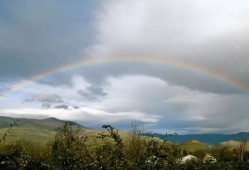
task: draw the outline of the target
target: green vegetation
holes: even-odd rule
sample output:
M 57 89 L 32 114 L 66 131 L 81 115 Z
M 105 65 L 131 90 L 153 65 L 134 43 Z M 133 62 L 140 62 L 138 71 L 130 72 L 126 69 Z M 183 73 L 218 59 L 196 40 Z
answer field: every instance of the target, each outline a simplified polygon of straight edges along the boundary
M 208 145 L 205 144 L 199 141 L 195 140 L 190 140 L 192 141 L 188 141 L 181 144 L 179 144 L 179 147 L 189 152 L 194 152 L 200 150 L 207 150 L 209 149 Z
M 10 132 L 6 138 L 6 142 L 12 142 L 20 140 L 23 140 L 32 142 L 37 143 L 42 145 L 46 145 L 49 141 L 53 140 L 54 136 L 56 132 L 55 131 L 51 131 L 44 129 L 26 128 L 19 128 L 13 127 L 12 131 Z M 2 128 L 4 129 L 0 129 L 0 136 L 2 136 L 5 132 L 8 129 L 6 128 Z
M 143 129 L 141 125 L 137 124 L 132 125 L 130 132 L 121 132 L 109 125 L 103 125 L 103 130 L 101 131 L 81 128 L 72 122 L 65 122 L 54 131 L 45 129 L 29 128 L 11 126 L 1 130 L 1 136 L 5 134 L 4 140 L 1 140 L 0 147 L 0 169 L 40 169 L 75 170 L 79 169 L 96 170 L 100 169 L 113 170 L 125 169 L 130 170 L 138 170 L 142 169 L 149 170 L 155 169 L 159 170 L 164 169 L 174 169 L 178 170 L 197 169 L 236 169 L 241 170 L 249 168 L 249 164 L 245 161 L 241 160 L 241 156 L 226 146 L 222 145 L 217 145 L 211 148 L 204 144 L 194 140 L 179 145 L 150 136 L 142 136 Z M 182 158 L 190 154 L 198 158 L 183 162 Z M 203 161 L 207 154 L 211 155 L 218 161 Z M 26 137 L 21 140 L 15 140 L 24 135 L 25 133 Z

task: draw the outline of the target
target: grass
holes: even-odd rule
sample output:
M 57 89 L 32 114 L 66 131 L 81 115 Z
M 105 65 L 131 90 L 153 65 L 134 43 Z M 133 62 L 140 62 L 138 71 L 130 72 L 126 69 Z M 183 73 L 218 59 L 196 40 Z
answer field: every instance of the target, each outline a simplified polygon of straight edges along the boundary
M 13 127 L 10 133 L 8 133 L 6 138 L 6 142 L 10 142 L 22 140 L 30 141 L 36 143 L 38 143 L 44 145 L 48 142 L 54 139 L 55 131 L 50 131 L 45 129 L 27 128 L 17 127 Z M 1 136 L 6 132 L 7 128 L 2 128 L 4 129 L 0 129 L 0 136 Z

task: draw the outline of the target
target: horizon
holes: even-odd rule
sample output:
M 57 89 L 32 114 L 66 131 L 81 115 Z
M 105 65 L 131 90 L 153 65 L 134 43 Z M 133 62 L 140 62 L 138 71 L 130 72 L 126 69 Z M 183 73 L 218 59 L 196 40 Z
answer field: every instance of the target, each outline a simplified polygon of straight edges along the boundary
M 26 0 L 21 2 L 17 0 L 9 2 L 0 2 L 0 116 L 31 118 L 53 117 L 63 120 L 77 121 L 85 126 L 93 128 L 100 127 L 104 124 L 109 124 L 119 129 L 129 129 L 131 122 L 141 122 L 145 128 L 156 132 L 163 132 L 183 134 L 231 134 L 249 131 L 249 118 L 248 114 L 249 106 L 249 49 L 249 23 L 248 18 L 249 2 L 241 1 L 212 0 L 208 1 L 167 1 L 161 0 L 154 2 L 147 0 L 123 0 L 119 1 L 111 0 L 101 1 L 97 0 L 87 1 L 68 2 L 64 0 L 48 1 L 38 1 Z
M 170 133 L 168 132 L 154 132 L 149 129 L 143 129 L 143 133 L 141 134 L 148 134 L 146 135 L 153 134 L 166 135 L 164 134 L 181 136 L 196 135 L 233 135 L 247 133 L 249 134 L 249 131 L 244 131 L 232 133 L 192 133 L 182 134 L 178 134 L 175 132 Z M 102 125 L 100 126 L 96 126 L 88 127 L 81 123 L 76 121 L 66 120 L 60 119 L 53 117 L 34 118 L 20 117 L 16 117 L 0 116 L 0 117 L 9 118 L 16 119 L 14 120 L 21 121 L 18 119 L 34 120 L 38 120 L 55 119 L 60 121 L 69 122 L 67 121 L 72 122 L 84 127 L 85 128 L 99 130 L 103 130 Z M 125 131 L 130 131 L 131 127 L 127 128 L 129 129 L 117 129 L 116 127 L 112 127 L 115 129 Z M 131 122 L 130 125 L 131 126 L 134 122 Z M 135 122 L 135 123 L 139 123 L 140 125 L 140 122 Z M 144 125 L 142 124 L 141 124 L 142 126 Z M 18 128 L 18 123 L 17 126 Z M 111 123 L 110 125 L 112 126 Z

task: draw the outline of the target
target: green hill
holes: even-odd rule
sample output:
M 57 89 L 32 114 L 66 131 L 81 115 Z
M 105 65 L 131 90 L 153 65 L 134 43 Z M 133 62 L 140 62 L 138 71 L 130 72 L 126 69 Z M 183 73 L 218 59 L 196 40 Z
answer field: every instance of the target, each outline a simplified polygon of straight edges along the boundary
M 56 128 L 62 125 L 66 122 L 68 122 L 69 121 L 60 120 L 55 118 L 37 119 L 28 119 L 24 118 L 12 119 L 14 118 L 0 116 L 0 139 L 2 136 L 7 130 L 14 121 L 17 123 L 13 126 L 11 132 L 7 134 L 6 142 L 16 141 L 21 140 L 25 140 L 37 143 L 44 144 L 54 139 L 54 135 L 56 134 Z M 98 130 L 87 128 L 83 126 L 76 123 L 76 127 L 77 125 L 81 130 L 82 137 L 83 136 L 87 136 L 91 138 L 92 138 L 96 137 L 99 133 L 103 133 L 105 134 L 109 133 L 105 130 Z M 123 138 L 128 138 L 126 137 L 130 134 L 126 131 L 124 131 L 120 130 L 119 133 Z
M 30 128 L 17 127 L 13 127 L 10 133 L 9 132 L 6 138 L 6 142 L 10 142 L 22 140 L 34 142 L 34 143 L 38 143 L 44 145 L 48 142 L 52 140 L 53 140 L 54 136 L 56 132 L 44 129 Z M 8 128 L 3 128 L 1 129 L 0 130 L 0 138 L 5 133 Z
M 12 125 L 15 121 L 15 125 L 11 128 L 11 132 L 7 134 L 6 141 L 7 142 L 22 140 L 25 140 L 42 144 L 45 144 L 50 141 L 54 139 L 54 135 L 56 134 L 56 128 L 57 128 L 62 125 L 66 122 L 71 122 L 57 119 L 56 118 L 36 119 L 16 118 L 12 118 L 8 117 L 0 116 L 0 138 L 5 133 L 10 126 L 11 123 Z M 87 129 L 87 128 L 83 126 L 76 123 L 75 124 L 82 129 Z

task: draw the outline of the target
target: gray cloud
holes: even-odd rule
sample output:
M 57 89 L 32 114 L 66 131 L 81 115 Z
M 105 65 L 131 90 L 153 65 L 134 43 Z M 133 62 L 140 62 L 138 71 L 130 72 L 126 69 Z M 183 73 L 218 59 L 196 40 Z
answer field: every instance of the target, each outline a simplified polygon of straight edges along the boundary
M 6 91 L 7 91 L 8 88 L 4 85 L 0 85 L 0 96 L 5 94 L 2 94 Z
M 153 3 L 149 1 L 127 1 L 107 1 L 100 9 L 101 3 L 92 2 L 79 4 L 63 2 L 59 3 L 47 1 L 43 3 L 36 1 L 28 1 L 17 5 L 10 2 L 3 4 L 4 11 L 2 17 L 4 22 L 0 26 L 0 32 L 2 36 L 0 44 L 1 54 L 0 61 L 0 69 L 1 75 L 9 74 L 27 74 L 31 75 L 52 68 L 59 66 L 88 55 L 96 57 L 110 56 L 121 57 L 151 56 L 151 58 L 160 57 L 166 60 L 172 58 L 185 62 L 192 63 L 222 73 L 249 85 L 247 62 L 248 46 L 248 25 L 245 19 L 247 15 L 246 5 L 239 1 L 235 3 L 222 1 L 199 2 L 190 0 L 181 2 L 158 1 L 158 3 Z M 218 93 L 242 93 L 235 88 L 220 82 L 210 77 L 183 69 L 166 66 L 139 64 L 124 64 L 110 64 L 74 71 L 80 72 L 87 78 L 97 84 L 109 75 L 138 74 L 143 74 L 160 77 L 169 82 L 185 86 L 189 88 Z M 56 84 L 67 83 L 72 74 L 67 73 L 43 81 L 43 82 Z M 86 55 L 84 49 L 87 45 L 89 47 Z M 95 13 L 97 20 L 92 20 Z
M 17 104 L 19 100 L 26 96 L 26 89 L 21 90 L 19 93 L 24 95 L 16 98 L 14 94 L 3 100 L 2 103 L 12 101 L 12 105 L 2 107 L 1 112 L 11 114 L 9 115 L 33 113 L 37 115 L 44 114 L 48 116 L 54 116 L 60 118 L 73 120 L 86 121 L 88 125 L 96 126 L 96 120 L 100 120 L 98 125 L 102 123 L 109 123 L 114 125 L 118 128 L 124 127 L 124 122 L 128 123 L 137 120 L 144 122 L 146 127 L 152 130 L 163 132 L 169 132 L 176 131 L 180 133 L 202 133 L 231 132 L 246 131 L 248 123 L 247 114 L 249 98 L 247 94 L 223 94 L 207 93 L 190 89 L 185 87 L 169 83 L 159 78 L 146 75 L 125 75 L 114 77 L 110 76 L 104 80 L 104 83 L 98 87 L 106 94 L 98 98 L 88 100 L 77 93 L 81 89 L 87 92 L 88 87 L 90 87 L 90 83 L 80 76 L 75 76 L 72 81 L 73 86 L 50 86 L 42 84 L 33 84 L 33 86 L 27 87 L 29 94 L 40 92 L 53 92 L 62 94 L 63 98 L 66 102 L 59 104 L 45 102 L 48 101 L 58 102 L 58 96 L 54 95 L 41 98 L 43 102 L 42 108 L 37 107 L 36 102 L 27 102 L 23 104 Z
M 79 106 L 73 106 L 74 109 L 79 109 Z
M 50 108 L 51 106 L 51 104 L 49 103 L 43 103 L 42 106 L 44 108 Z
M 192 0 L 184 1 L 165 1 L 161 0 L 156 3 L 149 1 L 127 1 L 110 1 L 98 12 L 96 22 L 98 43 L 89 48 L 89 54 L 95 56 L 111 56 L 123 58 L 127 57 L 139 57 L 148 56 L 153 59 L 159 57 L 163 60 L 174 59 L 199 66 L 216 72 L 216 77 L 220 73 L 237 80 L 249 87 L 249 81 L 248 76 L 249 70 L 247 66 L 248 60 L 248 30 L 249 25 L 246 19 L 249 15 L 246 1 L 236 1 L 236 4 L 232 1 L 196 1 Z M 196 75 L 197 74 L 176 68 L 165 74 L 164 79 L 170 82 L 196 89 L 218 93 L 242 93 L 233 87 L 229 87 L 202 74 Z M 142 68 L 148 69 L 144 65 Z M 134 71 L 138 71 L 137 67 Z
M 194 129 L 196 130 L 194 131 L 200 133 L 213 131 L 214 132 L 232 132 L 245 131 L 247 127 L 248 118 L 246 113 L 248 109 L 248 105 L 246 104 L 249 100 L 248 95 L 226 95 L 204 94 L 197 94 L 199 93 L 188 96 L 184 96 L 168 101 L 169 106 L 173 108 L 178 108 L 177 114 L 174 115 L 173 122 L 169 122 L 169 126 L 173 126 L 178 129 L 182 128 L 187 130 Z M 160 126 L 165 126 L 166 122 Z M 206 131 L 202 131 L 203 128 Z M 189 120 L 186 118 L 190 118 Z
M 103 89 L 101 87 L 93 85 L 92 85 L 88 87 L 87 88 L 84 92 L 84 90 L 79 90 L 78 93 L 84 97 L 90 100 L 97 99 L 100 97 L 106 96 L 108 94 L 104 92 L 103 93 Z
M 59 66 L 80 58 L 83 56 L 83 50 L 93 39 L 91 35 L 93 29 L 91 29 L 91 16 L 92 11 L 91 9 L 97 6 L 96 1 L 86 2 L 72 2 L 68 3 L 67 1 L 31 1 L 30 0 L 23 2 L 19 1 L 11 2 L 1 2 L 1 9 L 0 18 L 1 16 L 0 25 L 0 34 L 1 38 L 0 43 L 0 71 L 1 75 L 15 75 L 19 76 L 32 75 L 54 67 L 58 67 Z
M 92 106 L 111 112 L 118 112 L 123 111 L 127 112 L 137 110 L 135 111 L 146 113 L 148 116 L 153 115 L 159 116 L 154 126 L 149 127 L 153 129 L 160 129 L 165 131 L 176 131 L 184 133 L 191 133 L 191 128 L 193 133 L 208 133 L 212 132 L 216 133 L 220 132 L 222 133 L 244 131 L 248 128 L 246 123 L 248 121 L 246 112 L 249 109 L 247 103 L 249 99 L 248 95 L 244 94 L 237 94 L 229 95 L 210 93 L 206 93 L 199 91 L 193 91 L 190 89 L 180 86 L 169 84 L 161 79 L 155 77 L 151 77 L 138 75 L 126 75 L 128 76 L 116 77 L 110 77 L 107 81 L 107 85 L 102 87 L 107 94 L 101 101 L 89 103 L 90 108 Z M 238 125 L 238 121 L 246 122 Z
M 66 105 L 58 105 L 53 108 L 59 109 L 63 109 L 67 110 L 69 107 Z
M 26 99 L 25 101 L 27 102 L 31 102 L 36 101 L 44 103 L 51 103 L 49 104 L 54 103 L 62 103 L 64 102 L 60 96 L 56 95 L 46 95 L 42 94 L 40 95 L 36 95 L 31 98 Z

